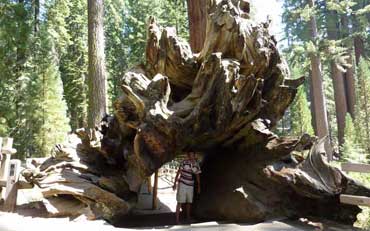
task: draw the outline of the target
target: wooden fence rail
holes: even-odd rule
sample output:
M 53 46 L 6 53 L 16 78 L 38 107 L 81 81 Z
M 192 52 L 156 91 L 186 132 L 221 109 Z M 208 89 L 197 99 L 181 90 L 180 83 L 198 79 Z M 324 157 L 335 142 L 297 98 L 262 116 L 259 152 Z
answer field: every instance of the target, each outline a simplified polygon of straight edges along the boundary
M 370 207 L 370 197 L 358 196 L 345 194 L 341 194 L 340 197 L 340 202 L 346 204 L 357 205 L 362 206 L 366 206 Z M 366 173 L 370 173 L 370 166 L 369 164 L 349 163 L 342 163 L 341 165 L 341 169 L 346 172 L 353 172 Z
M 13 138 L 6 138 L 0 137 L 0 154 L 1 158 L 0 163 L 0 192 L 2 192 L 2 188 L 5 188 L 5 194 L 4 201 L 3 210 L 7 212 L 14 212 L 16 205 L 18 190 L 19 189 L 32 188 L 33 186 L 26 182 L 20 182 L 19 179 L 21 164 L 21 160 L 11 159 L 11 155 L 15 154 L 17 150 L 12 147 L 13 143 Z

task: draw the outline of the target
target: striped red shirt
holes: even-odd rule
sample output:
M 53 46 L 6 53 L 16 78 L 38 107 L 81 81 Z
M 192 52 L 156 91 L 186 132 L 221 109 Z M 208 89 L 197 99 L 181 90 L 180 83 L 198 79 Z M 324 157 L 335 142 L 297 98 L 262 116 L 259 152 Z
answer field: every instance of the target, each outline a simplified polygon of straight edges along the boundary
M 183 160 L 180 166 L 180 177 L 179 182 L 189 186 L 194 186 L 194 183 L 193 174 L 200 174 L 201 172 L 199 165 L 194 159 L 194 161 L 190 160 Z

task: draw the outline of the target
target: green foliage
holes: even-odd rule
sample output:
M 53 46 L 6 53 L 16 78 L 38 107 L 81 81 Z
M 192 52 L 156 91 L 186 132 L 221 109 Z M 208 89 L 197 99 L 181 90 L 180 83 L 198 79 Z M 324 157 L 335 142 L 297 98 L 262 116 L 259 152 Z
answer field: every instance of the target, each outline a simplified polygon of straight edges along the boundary
M 188 17 L 186 0 L 162 0 L 161 3 L 163 10 L 162 14 L 160 16 L 160 21 L 163 25 L 164 26 L 168 26 L 175 27 L 178 34 L 178 35 L 184 39 L 188 39 L 189 37 Z
M 128 63 L 127 56 L 129 44 L 125 44 L 125 38 L 124 31 L 126 26 L 125 17 L 125 11 L 126 5 L 124 0 L 107 0 L 105 4 L 105 15 L 109 15 L 109 17 L 105 17 L 105 22 L 106 50 L 106 62 L 108 78 L 108 88 L 110 100 L 113 103 L 118 96 L 120 91 L 119 82 L 125 71 L 128 67 Z
M 311 113 L 307 99 L 307 97 L 303 87 L 300 87 L 297 94 L 296 98 L 292 106 L 291 107 L 291 126 L 292 124 L 291 130 L 291 134 L 299 136 L 305 134 L 305 133 L 313 135 L 314 133 L 312 126 L 312 121 Z
M 305 8 L 299 8 L 293 11 L 292 13 L 298 15 L 299 15 L 299 16 L 302 20 L 306 22 L 310 21 L 310 18 L 316 14 L 315 9 L 311 7 L 307 4 L 303 7 Z
M 87 96 L 87 87 L 85 83 L 87 74 L 87 64 L 88 60 L 87 55 L 88 50 L 87 41 L 87 1 L 83 0 L 72 0 L 69 4 L 65 4 L 69 7 L 65 16 L 59 19 L 58 21 L 63 21 L 57 25 L 63 24 L 66 28 L 62 29 L 58 29 L 58 31 L 62 31 L 68 33 L 65 49 L 59 49 L 59 52 L 64 51 L 58 55 L 62 58 L 60 58 L 60 66 L 61 78 L 63 82 L 64 91 L 64 95 L 68 108 L 67 112 L 70 119 L 70 123 L 72 130 L 82 127 L 86 124 Z M 52 7 L 57 12 L 59 4 Z M 58 36 L 62 37 L 63 33 Z
M 51 34 L 49 28 L 54 25 L 47 21 L 40 26 L 40 31 L 35 34 L 30 48 L 34 51 L 30 57 L 29 57 L 25 73 L 30 81 L 27 87 L 27 98 L 25 98 L 26 123 L 22 130 L 26 131 L 31 136 L 23 139 L 16 139 L 20 144 L 19 157 L 23 158 L 27 156 L 47 156 L 55 144 L 63 141 L 66 137 L 67 133 L 70 129 L 66 115 L 66 105 L 63 99 L 63 88 L 60 77 L 58 62 L 58 56 L 54 42 L 54 38 Z
M 324 84 L 324 91 L 326 103 L 328 120 L 329 130 L 330 131 L 329 136 L 332 144 L 334 148 L 338 153 L 339 151 L 338 142 L 338 129 L 336 115 L 336 110 L 334 92 L 333 81 L 330 75 L 330 69 L 329 65 L 324 65 L 322 71 Z
M 12 136 L 16 138 L 14 146 L 22 151 L 21 144 L 16 140 L 24 139 L 29 135 L 26 129 L 23 129 L 27 122 L 27 102 L 25 102 L 28 96 L 26 91 L 30 80 L 25 74 L 24 70 L 26 66 L 31 30 L 30 15 L 28 10 L 24 4 L 11 1 L 0 0 L 0 136 Z
M 361 59 L 359 65 L 357 69 L 357 80 L 356 87 L 357 91 L 356 118 L 355 124 L 357 133 L 358 141 L 361 145 L 367 152 L 369 156 L 370 152 L 370 120 L 369 122 L 370 114 L 370 61 L 365 59 Z
M 64 141 L 69 130 L 70 132 L 69 121 L 66 115 L 67 106 L 63 98 L 63 88 L 56 60 L 56 53 L 48 52 L 42 55 L 41 60 L 45 65 L 40 69 L 36 70 L 38 79 L 42 81 L 40 84 L 39 95 L 41 95 L 38 107 L 38 111 L 33 112 L 41 116 L 35 119 L 40 120 L 40 126 L 38 130 L 34 135 L 36 147 L 35 146 L 36 153 L 33 153 L 34 156 L 45 156 L 49 154 L 53 146 Z
M 355 129 L 351 116 L 348 113 L 346 116 L 346 122 L 344 139 L 345 141 L 341 148 L 342 158 L 342 159 L 347 161 L 350 162 L 362 163 L 366 162 L 366 156 L 357 141 Z
M 14 146 L 18 149 L 17 157 L 22 159 L 29 155 L 38 156 L 45 156 L 50 150 L 52 146 L 51 142 L 61 142 L 66 133 L 69 129 L 66 123 L 65 108 L 62 99 L 62 93 L 55 47 L 51 41 L 60 41 L 52 36 L 51 23 L 46 20 L 42 23 L 41 30 L 37 33 L 32 33 L 33 25 L 33 12 L 32 5 L 25 1 L 22 3 L 1 0 L 0 5 L 1 14 L 0 15 L 0 70 L 1 75 L 0 94 L 1 108 L 0 121 L 0 128 L 1 136 L 10 136 L 14 137 Z
M 340 12 L 338 13 L 351 13 L 352 11 L 352 7 L 354 7 L 357 3 L 353 1 L 348 0 L 344 1 L 334 0 L 328 0 L 326 4 L 327 4 L 327 6 L 328 10 Z
M 47 21 L 49 26 L 48 31 L 49 35 L 54 42 L 55 46 L 57 50 L 56 55 L 60 56 L 66 52 L 66 48 L 71 42 L 71 31 L 68 31 L 66 18 L 68 18 L 70 14 L 70 9 L 74 9 L 79 2 L 78 0 L 74 1 L 66 0 L 46 0 L 45 2 L 47 11 L 46 12 Z M 81 15 L 82 11 L 83 13 L 85 9 L 77 8 L 81 11 L 77 13 Z

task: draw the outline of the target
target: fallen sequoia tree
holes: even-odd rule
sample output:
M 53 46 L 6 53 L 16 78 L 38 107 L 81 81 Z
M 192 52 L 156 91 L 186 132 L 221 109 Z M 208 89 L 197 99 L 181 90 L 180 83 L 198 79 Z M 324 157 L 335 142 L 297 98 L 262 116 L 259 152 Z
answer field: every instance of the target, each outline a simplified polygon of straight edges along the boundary
M 316 216 L 352 225 L 361 209 L 356 206 L 339 203 L 339 193 L 370 196 L 370 190 L 351 179 L 339 170 L 326 164 L 323 142 L 307 135 L 297 138 L 277 136 L 271 131 L 295 97 L 298 88 L 305 79 L 289 79 L 289 72 L 277 49 L 274 37 L 268 34 L 269 23 L 257 24 L 249 19 L 249 3 L 245 0 L 209 1 L 206 38 L 203 48 L 199 54 L 193 54 L 187 42 L 177 37 L 174 28 L 162 28 L 153 18 L 149 20 L 145 62 L 125 74 L 121 82 L 122 95 L 114 105 L 114 116 L 105 117 L 100 130 L 79 129 L 66 144 L 56 146 L 51 157 L 35 168 L 22 173 L 26 179 L 41 188 L 46 203 L 67 207 L 66 211 L 58 211 L 55 215 L 72 215 L 72 211 L 88 214 L 90 218 L 102 218 L 112 221 L 130 212 L 137 202 L 139 188 L 143 181 L 165 163 L 174 159 L 179 153 L 188 150 L 204 153 L 202 180 L 202 192 L 195 204 L 195 213 L 197 217 L 209 219 L 224 219 L 244 221 L 259 221 L 280 216 L 295 217 Z M 305 159 L 301 153 L 305 150 L 311 150 Z

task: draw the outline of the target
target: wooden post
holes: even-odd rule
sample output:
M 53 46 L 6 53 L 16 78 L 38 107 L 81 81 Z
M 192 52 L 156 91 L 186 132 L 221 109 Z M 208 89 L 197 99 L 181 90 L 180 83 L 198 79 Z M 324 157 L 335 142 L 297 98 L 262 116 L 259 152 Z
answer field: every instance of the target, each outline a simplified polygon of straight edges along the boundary
M 7 182 L 6 185 L 6 189 L 4 205 L 4 211 L 9 212 L 14 212 L 16 206 L 18 187 L 18 182 L 20 170 L 21 162 L 20 160 L 11 160 L 10 163 Z
M 152 192 L 152 186 L 151 177 L 148 177 L 147 180 L 147 189 L 149 194 L 153 193 Z
M 3 181 L 7 180 L 8 176 L 9 169 L 11 156 L 13 154 L 17 151 L 16 150 L 12 148 L 13 142 L 13 138 L 12 138 L 6 137 L 8 138 L 2 138 L 2 146 L 0 152 L 2 153 L 3 157 L 1 162 L 0 171 L 0 180 L 4 180 Z
M 7 137 L 5 138 L 3 138 L 3 146 L 2 148 L 3 152 L 11 154 L 13 154 L 12 150 L 14 149 L 12 148 L 13 142 L 13 138 Z
M 156 170 L 154 176 L 154 184 L 153 191 L 152 204 L 152 208 L 153 210 L 157 209 L 158 205 L 157 207 L 157 198 L 158 182 L 158 170 Z

